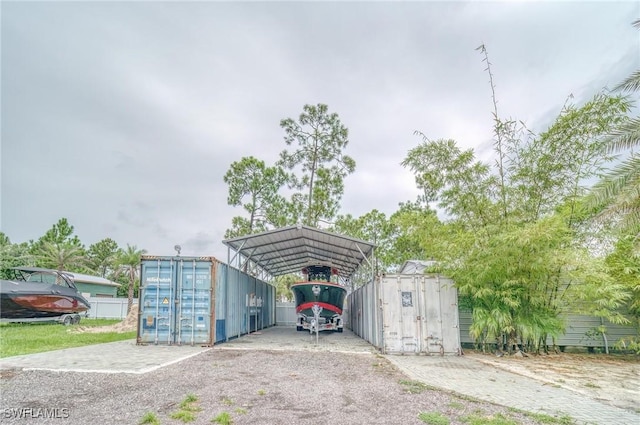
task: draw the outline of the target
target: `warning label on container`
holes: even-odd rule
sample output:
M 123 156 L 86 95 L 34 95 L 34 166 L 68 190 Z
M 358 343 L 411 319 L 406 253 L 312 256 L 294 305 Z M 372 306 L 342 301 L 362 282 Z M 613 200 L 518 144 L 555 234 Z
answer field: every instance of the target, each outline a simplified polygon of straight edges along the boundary
M 169 302 L 168 298 L 166 297 L 162 300 L 162 304 L 168 304 Z

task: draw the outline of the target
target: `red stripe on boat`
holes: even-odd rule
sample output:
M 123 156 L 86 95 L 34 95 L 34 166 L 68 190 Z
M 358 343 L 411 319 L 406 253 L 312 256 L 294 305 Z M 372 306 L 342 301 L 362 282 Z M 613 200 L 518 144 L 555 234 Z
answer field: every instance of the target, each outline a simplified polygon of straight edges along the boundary
M 332 287 L 339 288 L 343 289 L 346 293 L 346 288 L 342 285 L 333 282 L 319 281 L 301 281 L 303 282 L 298 282 L 294 283 L 291 287 L 300 286 L 304 286 L 319 285 Z
M 19 295 L 11 298 L 12 301 L 23 307 L 46 312 L 61 313 L 65 313 L 80 312 L 88 309 L 85 305 L 80 306 L 77 300 L 71 297 L 59 295 Z
M 310 309 L 314 306 L 313 305 L 317 304 L 324 309 L 326 309 L 334 312 L 341 315 L 343 310 L 331 304 L 326 303 L 322 302 L 308 302 L 300 305 L 296 308 L 296 313 L 301 313 L 299 312 L 306 309 Z

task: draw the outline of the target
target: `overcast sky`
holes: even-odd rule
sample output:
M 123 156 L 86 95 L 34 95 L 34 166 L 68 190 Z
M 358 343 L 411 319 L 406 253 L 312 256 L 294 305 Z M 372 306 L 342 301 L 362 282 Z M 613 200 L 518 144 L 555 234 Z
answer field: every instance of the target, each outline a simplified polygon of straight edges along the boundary
M 484 160 L 491 160 L 491 93 L 481 54 L 474 49 L 484 42 L 492 63 L 501 116 L 522 119 L 532 130 L 544 131 L 571 93 L 579 103 L 606 86 L 611 87 L 640 66 L 640 32 L 630 25 L 640 14 L 640 2 L 392 2 L 314 3 L 126 2 L 1 2 L 1 185 L 0 228 L 14 243 L 37 239 L 62 217 L 67 217 L 85 246 L 107 237 L 145 249 L 152 255 L 174 255 L 173 245 L 182 244 L 182 255 L 213 255 L 226 262 L 227 250 L 221 242 L 232 217 L 243 212 L 227 205 L 227 187 L 222 178 L 232 162 L 251 155 L 272 164 L 285 147 L 279 121 L 287 117 L 298 118 L 304 104 L 326 103 L 349 129 L 349 144 L 345 152 L 357 161 L 356 171 L 346 179 L 341 213 L 358 216 L 375 209 L 391 215 L 400 202 L 414 200 L 417 194 L 412 175 L 399 164 L 422 139 L 412 134 L 419 129 L 431 139 L 454 138 L 461 146 L 474 148 Z

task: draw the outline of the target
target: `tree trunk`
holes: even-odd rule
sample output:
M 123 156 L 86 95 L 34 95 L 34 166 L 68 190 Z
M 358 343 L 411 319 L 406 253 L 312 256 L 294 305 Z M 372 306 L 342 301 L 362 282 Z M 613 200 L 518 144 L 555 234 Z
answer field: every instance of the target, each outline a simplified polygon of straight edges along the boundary
M 128 291 L 127 313 L 127 315 L 130 311 L 132 306 L 133 300 L 134 288 L 135 280 L 130 278 L 129 286 Z

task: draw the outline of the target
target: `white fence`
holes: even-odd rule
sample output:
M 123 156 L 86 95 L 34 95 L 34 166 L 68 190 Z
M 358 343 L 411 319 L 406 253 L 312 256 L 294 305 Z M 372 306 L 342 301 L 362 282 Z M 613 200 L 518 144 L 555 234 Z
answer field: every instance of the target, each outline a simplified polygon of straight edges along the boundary
M 91 308 L 88 312 L 87 317 L 90 318 L 115 319 L 123 320 L 127 314 L 127 306 L 128 298 L 122 298 L 92 297 L 87 298 L 91 305 Z M 133 300 L 135 308 L 137 308 L 138 299 Z
M 92 318 L 115 319 L 122 319 L 126 318 L 127 312 L 127 298 L 88 297 L 91 307 L 88 313 L 87 317 Z M 295 303 L 282 303 L 278 302 L 276 305 L 276 325 L 281 326 L 295 326 L 297 315 L 295 312 Z M 134 307 L 137 308 L 138 299 L 133 299 Z
M 276 326 L 295 326 L 297 318 L 297 315 L 295 311 L 295 303 L 286 303 L 276 302 Z

